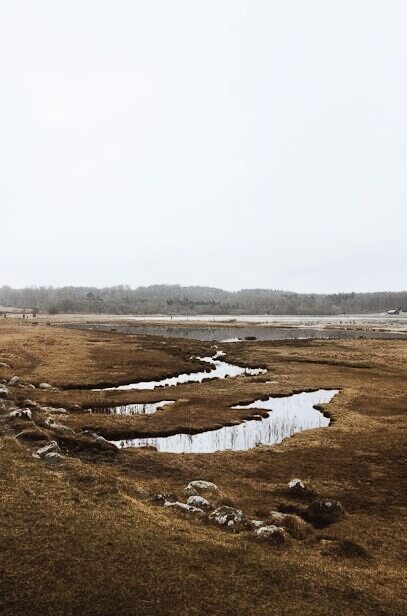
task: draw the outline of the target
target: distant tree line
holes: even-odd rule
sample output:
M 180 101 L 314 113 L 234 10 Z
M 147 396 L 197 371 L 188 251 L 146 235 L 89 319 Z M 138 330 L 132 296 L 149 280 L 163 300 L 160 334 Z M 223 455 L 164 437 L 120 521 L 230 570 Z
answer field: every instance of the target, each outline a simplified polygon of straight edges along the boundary
M 0 287 L 0 306 L 31 310 L 35 312 L 52 314 L 65 313 L 132 314 L 225 314 L 229 315 L 248 314 L 295 314 L 314 315 L 321 314 L 334 315 L 358 313 L 384 312 L 393 308 L 402 307 L 403 311 L 407 311 L 407 292 L 340 293 L 334 294 L 302 294 L 277 290 L 251 289 L 230 292 L 215 288 L 195 286 L 183 287 L 179 285 L 155 285 L 133 289 L 128 286 L 121 285 L 105 288 L 83 287 L 33 287 L 16 289 L 6 286 Z

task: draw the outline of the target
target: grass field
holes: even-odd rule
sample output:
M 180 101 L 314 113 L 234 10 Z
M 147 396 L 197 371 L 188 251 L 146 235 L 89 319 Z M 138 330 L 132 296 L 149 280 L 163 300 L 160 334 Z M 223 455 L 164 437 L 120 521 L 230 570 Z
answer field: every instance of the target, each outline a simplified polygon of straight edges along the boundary
M 0 360 L 11 367 L 0 367 L 0 380 L 17 375 L 25 384 L 47 382 L 59 389 L 45 390 L 10 385 L 10 398 L 0 402 L 0 613 L 9 616 L 30 614 L 77 615 L 220 615 L 400 615 L 406 613 L 406 413 L 407 342 L 392 340 L 364 340 L 253 342 L 219 345 L 233 364 L 267 368 L 265 375 L 179 385 L 164 395 L 163 390 L 92 392 L 89 387 L 160 378 L 201 369 L 201 364 L 190 357 L 213 354 L 212 343 L 102 332 L 81 331 L 6 321 L 0 323 Z M 80 434 L 85 428 L 112 438 L 118 435 L 154 435 L 216 428 L 247 417 L 249 411 L 230 411 L 230 405 L 263 397 L 322 388 L 340 389 L 340 393 L 326 408 L 332 420 L 330 427 L 301 433 L 274 447 L 261 447 L 248 451 L 193 455 L 164 454 L 150 449 L 117 450 Z M 214 482 L 220 487 L 213 504 L 234 505 L 250 519 L 269 520 L 271 510 L 290 511 L 307 520 L 307 508 L 314 495 L 339 499 L 347 512 L 343 519 L 320 529 L 307 523 L 300 537 L 290 537 L 281 545 L 260 542 L 250 530 L 232 533 L 191 515 L 180 514 L 157 505 L 154 496 L 163 492 L 185 501 L 184 486 L 196 478 Z M 125 417 L 83 413 L 77 407 L 156 401 L 165 398 L 176 402 L 152 416 Z M 55 438 L 65 457 L 55 466 L 31 456 L 38 447 Z M 46 425 L 44 406 L 63 407 L 70 412 L 57 420 L 75 432 L 62 432 Z M 42 406 L 33 409 L 32 421 L 8 417 L 11 403 L 23 406 L 27 397 Z M 312 486 L 312 494 L 294 495 L 286 486 L 296 476 Z

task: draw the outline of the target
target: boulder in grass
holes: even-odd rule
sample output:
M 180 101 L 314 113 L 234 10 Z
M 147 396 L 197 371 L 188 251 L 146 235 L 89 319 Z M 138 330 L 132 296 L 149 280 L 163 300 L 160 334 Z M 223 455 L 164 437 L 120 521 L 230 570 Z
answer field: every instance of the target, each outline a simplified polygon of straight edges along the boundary
M 279 545 L 285 543 L 287 539 L 286 531 L 282 528 L 274 525 L 267 525 L 256 529 L 255 532 L 256 537 L 263 541 Z
M 192 495 L 187 499 L 187 504 L 204 510 L 209 508 L 210 504 L 208 500 L 201 496 L 197 495 Z
M 184 491 L 189 495 L 196 495 L 203 491 L 207 491 L 214 492 L 218 491 L 218 486 L 211 482 L 203 480 L 196 480 L 189 482 Z
M 31 420 L 32 418 L 32 413 L 30 409 L 20 409 L 18 410 L 14 410 L 9 413 L 8 417 L 11 419 L 18 419 Z
M 33 457 L 39 458 L 41 459 L 45 457 L 48 453 L 55 452 L 61 454 L 61 451 L 56 441 L 51 441 L 51 442 L 44 446 L 38 449 L 33 455 Z
M 177 501 L 173 502 L 165 501 L 164 503 L 164 507 L 174 509 L 183 513 L 189 513 L 203 517 L 206 513 L 200 508 L 187 504 Z
M 20 380 L 18 376 L 13 376 L 8 382 L 9 385 L 12 386 L 13 386 L 19 383 Z
M 289 481 L 288 485 L 288 489 L 293 493 L 297 494 L 301 494 L 305 493 L 306 489 L 306 485 L 305 484 L 302 480 L 298 478 L 294 478 Z
M 0 368 L 4 368 L 8 369 L 12 367 L 8 364 L 4 362 L 0 362 Z
M 248 520 L 247 524 L 250 529 L 255 531 L 256 530 L 267 525 L 267 523 L 263 521 L 259 520 Z
M 60 463 L 63 459 L 64 458 L 60 453 L 53 451 L 50 452 L 45 454 L 44 458 L 42 459 L 49 464 L 56 464 Z
M 339 500 L 328 498 L 321 498 L 314 501 L 308 506 L 307 515 L 309 521 L 316 526 L 325 526 L 339 521 L 345 517 L 345 510 L 342 504 Z
M 214 523 L 218 525 L 231 530 L 235 532 L 239 532 L 247 527 L 247 523 L 243 515 L 242 511 L 235 508 L 223 505 L 213 511 L 209 516 L 209 520 Z
M 52 389 L 53 388 L 52 385 L 49 384 L 45 382 L 43 382 L 38 385 L 39 389 L 46 390 Z

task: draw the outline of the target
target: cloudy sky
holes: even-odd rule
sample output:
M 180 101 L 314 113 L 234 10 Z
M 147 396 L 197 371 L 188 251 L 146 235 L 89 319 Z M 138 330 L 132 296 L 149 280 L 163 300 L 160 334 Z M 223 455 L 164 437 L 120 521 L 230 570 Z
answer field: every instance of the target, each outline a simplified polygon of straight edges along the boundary
M 406 289 L 407 241 L 407 3 L 403 0 L 147 0 L 1 0 L 0 13 L 0 285 L 93 285 L 170 283 L 211 285 L 231 289 L 261 287 L 317 292 Z

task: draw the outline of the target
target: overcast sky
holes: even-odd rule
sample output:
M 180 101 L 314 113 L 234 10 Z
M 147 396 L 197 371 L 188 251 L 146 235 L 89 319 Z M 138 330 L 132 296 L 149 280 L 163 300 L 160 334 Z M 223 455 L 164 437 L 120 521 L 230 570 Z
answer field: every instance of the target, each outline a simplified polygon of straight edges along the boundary
M 261 287 L 320 292 L 406 289 L 407 241 L 407 2 L 401 0 L 153 0 L 1 0 L 0 11 L 0 285 L 145 285 L 155 283 L 201 284 L 226 288 Z

